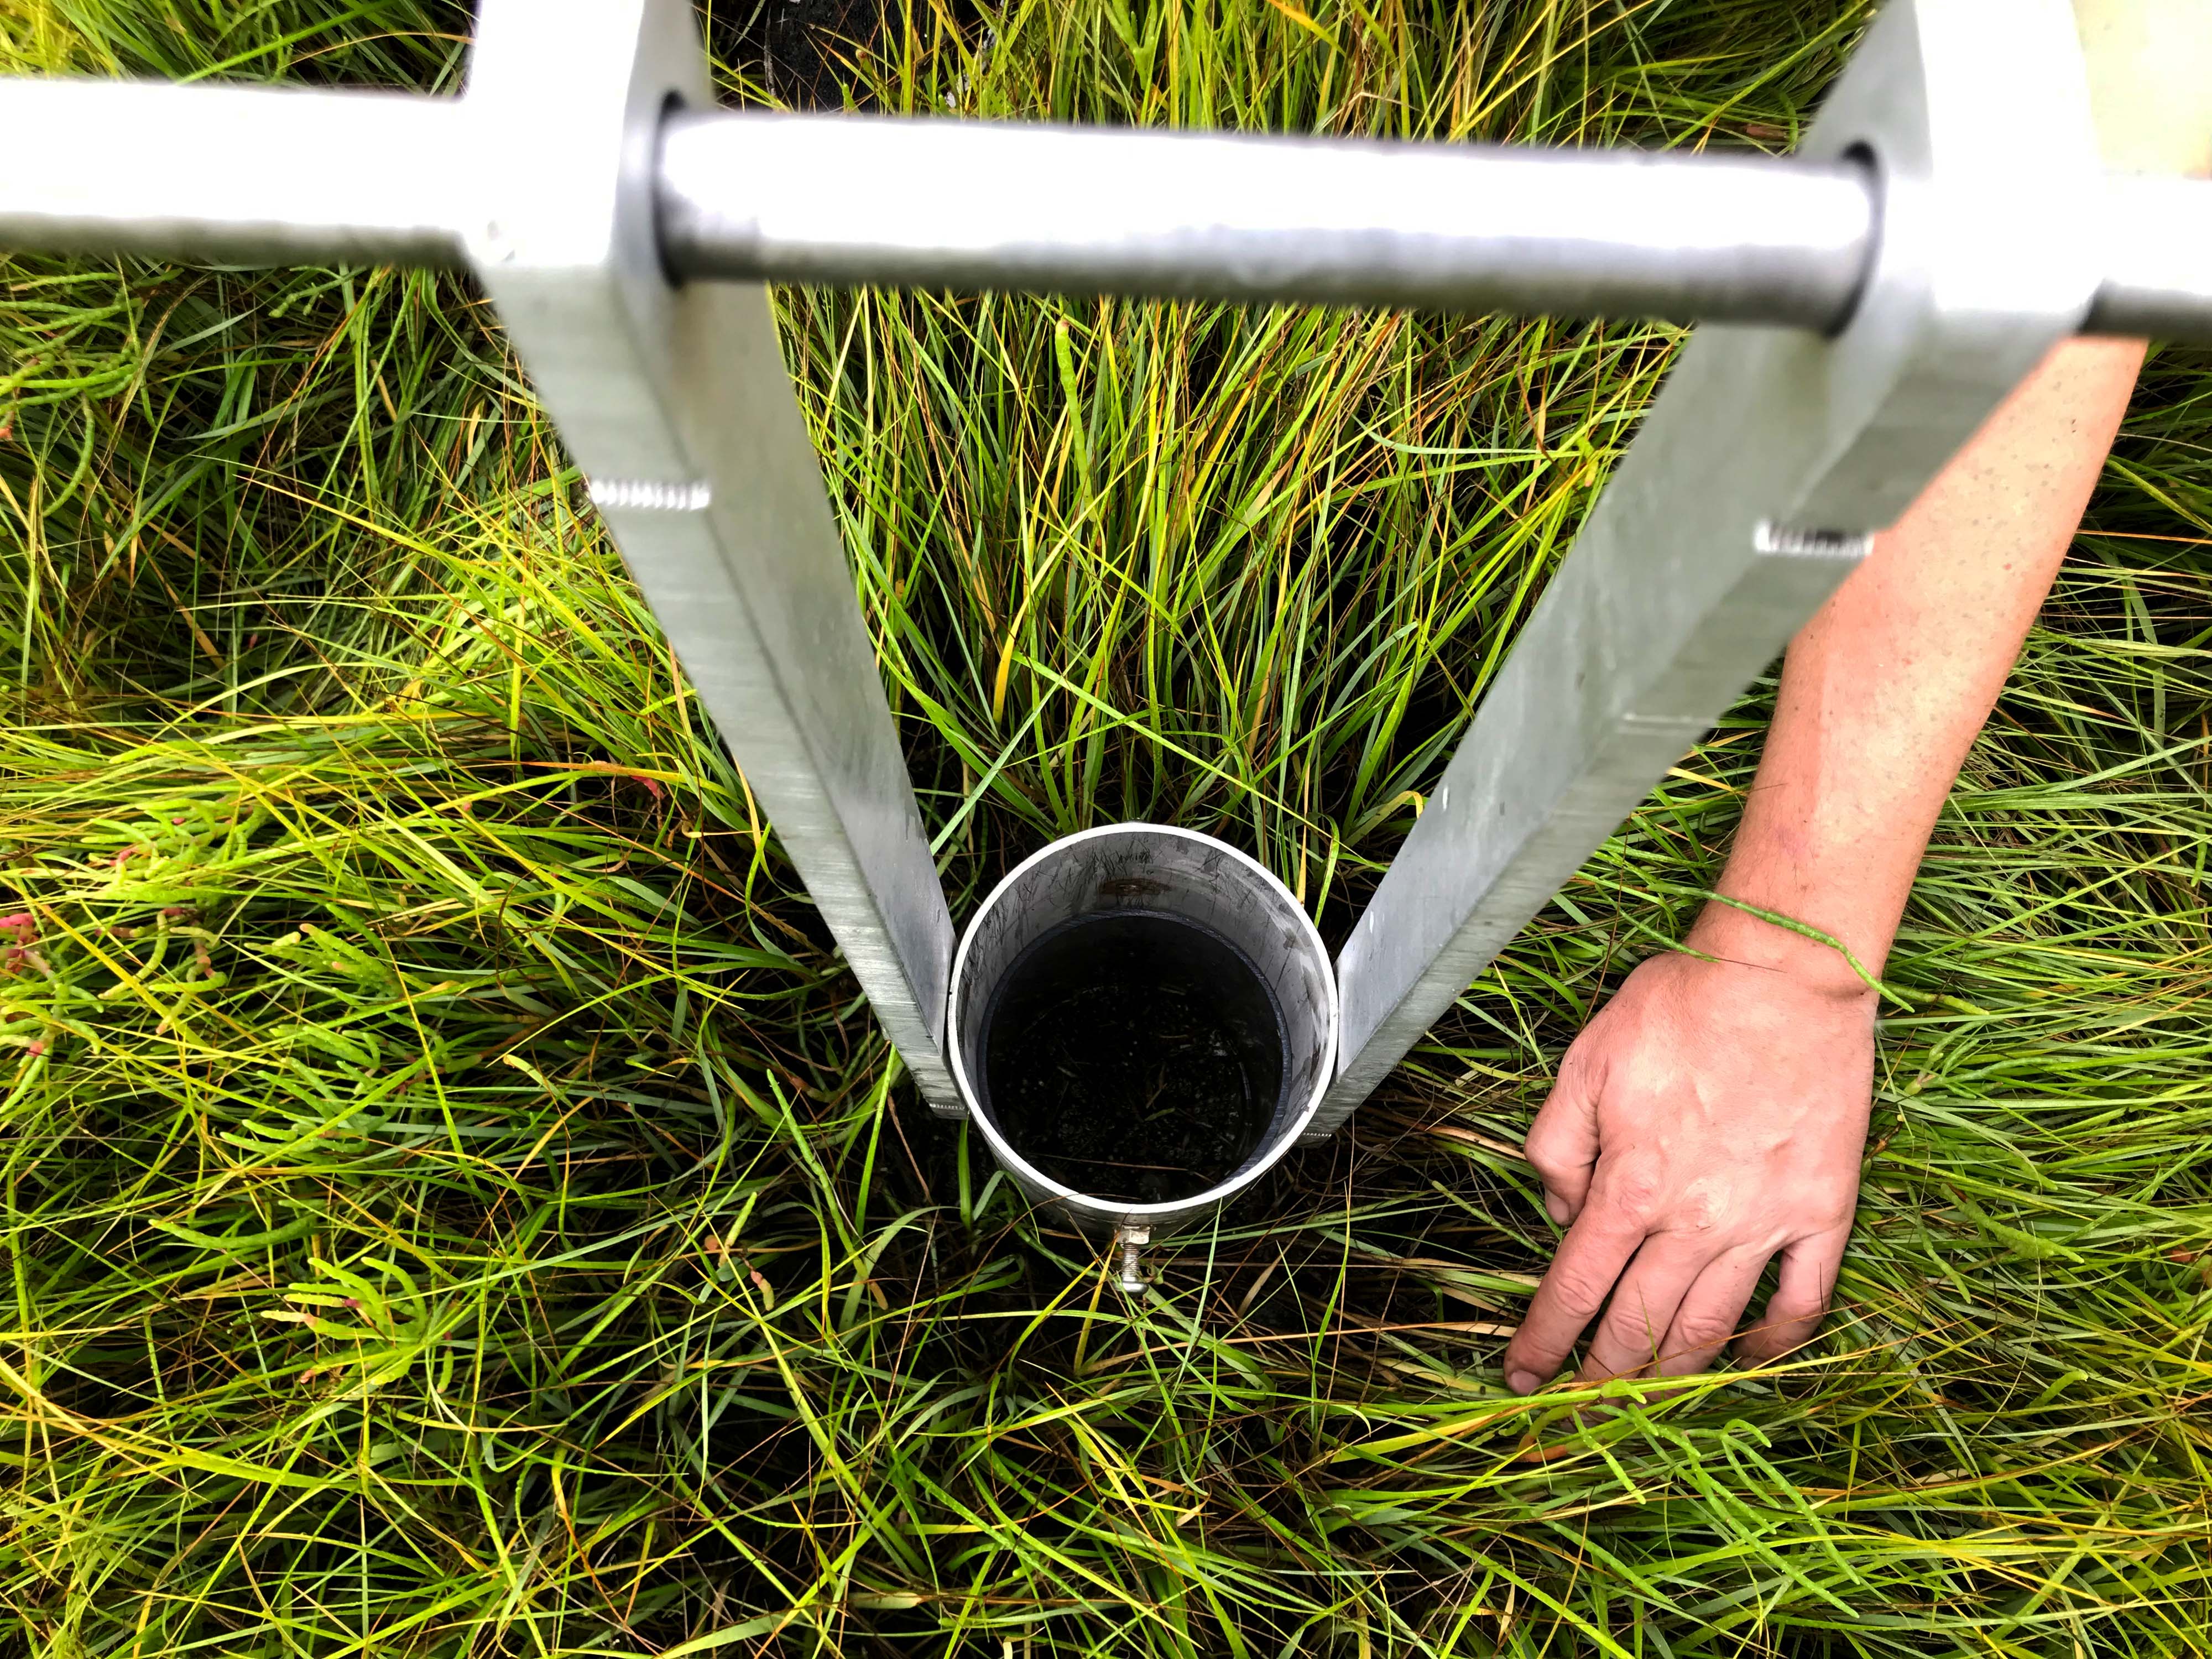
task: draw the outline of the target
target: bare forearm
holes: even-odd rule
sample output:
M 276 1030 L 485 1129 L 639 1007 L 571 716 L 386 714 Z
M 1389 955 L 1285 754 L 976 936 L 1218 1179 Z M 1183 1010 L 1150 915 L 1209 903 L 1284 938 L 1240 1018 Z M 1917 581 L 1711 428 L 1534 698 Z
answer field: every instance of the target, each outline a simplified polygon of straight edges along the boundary
M 1732 906 L 1711 903 L 1691 932 L 1693 956 L 1668 953 L 1642 963 L 1571 1049 L 1526 1144 L 1553 1217 L 1570 1231 L 1505 1358 L 1509 1385 L 1524 1393 L 1551 1376 L 1603 1300 L 1583 1368 L 1586 1376 L 1704 1370 L 1725 1346 L 1766 1261 L 1779 1257 L 1779 1276 L 1761 1327 L 1740 1339 L 1742 1352 L 1770 1357 L 1808 1338 L 1828 1302 L 1848 1236 L 1874 1075 L 1874 1010 L 1865 985 L 1833 949 Z M 1765 750 L 1720 892 L 1838 938 L 1869 971 L 1880 971 L 1936 814 L 2061 562 L 2127 401 L 2142 350 L 2136 343 L 2074 343 L 2062 348 L 2013 397 L 1792 643 Z
M 1875 1007 L 1863 983 L 1834 950 L 1727 905 L 1711 904 L 1691 932 L 1695 955 L 1662 951 L 1639 964 L 1569 1050 L 1526 1141 L 1552 1216 L 1569 1231 L 1504 1359 L 1509 1385 L 1524 1394 L 1556 1373 L 1587 1328 L 1583 1377 L 1703 1370 L 1718 1359 L 1769 1261 L 1778 1275 L 1761 1321 L 1735 1339 L 1739 1354 L 1771 1358 L 1810 1338 L 1828 1304 L 1850 1234 L 1875 1069 Z M 1838 937 L 1869 970 L 1881 969 L 1935 817 L 2058 567 L 2123 411 L 2142 352 L 2134 343 L 2071 342 L 2021 387 L 1791 645 L 1768 743 L 1720 892 Z M 2212 8 L 2206 0 L 2075 0 L 2106 165 L 2131 171 L 2202 171 L 2212 145 Z
M 2081 340 L 2063 345 L 2013 397 L 1800 634 L 1787 656 L 1775 718 L 1732 855 L 1717 890 L 1727 896 L 1808 923 L 1841 940 L 1869 971 L 1879 973 L 1938 811 L 1973 738 L 1988 714 L 2066 550 L 2126 405 L 2143 350 L 2137 342 Z M 1757 968 L 1789 970 L 1847 991 L 1860 981 L 1832 949 L 1717 903 L 1703 913 L 1687 941 L 1696 951 Z
M 2054 577 L 2126 404 L 2142 354 L 2138 342 L 2076 340 L 2063 346 L 2014 394 L 1791 646 L 1774 721 L 1734 851 L 1717 891 L 1807 922 L 1842 940 L 1871 972 L 1880 972 L 1936 814 Z M 2116 172 L 2203 173 L 2212 159 L 2212 100 L 2203 91 L 2212 66 L 2212 8 L 2201 0 L 2075 0 L 2104 161 Z M 1701 915 L 1688 943 L 1706 954 L 1808 977 L 1847 994 L 1860 981 L 1831 949 L 1717 904 Z

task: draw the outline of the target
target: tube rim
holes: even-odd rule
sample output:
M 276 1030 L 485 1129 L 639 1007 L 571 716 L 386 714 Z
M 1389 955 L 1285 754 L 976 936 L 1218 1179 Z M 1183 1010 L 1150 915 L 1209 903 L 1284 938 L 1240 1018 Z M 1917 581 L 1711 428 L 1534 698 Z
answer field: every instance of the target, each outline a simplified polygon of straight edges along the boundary
M 950 975 L 945 1048 L 952 1076 L 970 1121 L 979 1127 L 994 1159 L 1022 1184 L 1040 1191 L 1075 1215 L 1121 1225 L 1170 1223 L 1217 1207 L 1250 1186 L 1283 1159 L 1310 1124 L 1336 1075 L 1342 1014 L 1334 963 L 1310 916 L 1279 877 L 1252 856 L 1216 837 L 1178 826 L 1127 820 L 1082 830 L 1046 843 L 1002 878 L 963 929 Z M 985 920 L 1033 867 L 1079 842 L 1137 831 L 1187 840 L 1226 854 L 1256 877 L 1297 921 L 1302 945 L 1320 965 L 1326 992 L 1326 1038 L 1315 1082 L 1295 1115 L 1250 1164 L 1219 1183 L 1187 1198 L 1153 1203 L 1112 1202 L 1080 1192 L 1044 1175 L 1012 1147 L 982 1108 L 957 1038 L 970 949 Z

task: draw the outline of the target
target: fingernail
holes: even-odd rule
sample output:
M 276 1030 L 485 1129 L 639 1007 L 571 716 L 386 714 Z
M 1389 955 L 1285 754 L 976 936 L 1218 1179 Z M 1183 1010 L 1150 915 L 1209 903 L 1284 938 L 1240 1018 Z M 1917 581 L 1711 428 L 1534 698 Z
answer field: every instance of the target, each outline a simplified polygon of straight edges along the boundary
M 1556 1224 L 1565 1224 L 1570 1218 L 1568 1206 L 1565 1200 L 1555 1195 L 1547 1195 L 1545 1201 L 1546 1212 Z
M 1516 1395 L 1525 1395 L 1534 1392 L 1540 1385 L 1540 1378 L 1534 1373 L 1526 1370 L 1517 1370 L 1509 1373 L 1507 1379 L 1508 1388 Z

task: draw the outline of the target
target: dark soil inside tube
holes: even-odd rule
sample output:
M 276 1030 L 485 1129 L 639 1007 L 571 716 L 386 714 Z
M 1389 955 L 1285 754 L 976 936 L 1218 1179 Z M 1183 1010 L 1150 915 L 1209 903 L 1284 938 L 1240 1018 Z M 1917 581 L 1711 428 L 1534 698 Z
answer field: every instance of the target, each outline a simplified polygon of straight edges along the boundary
M 1276 1110 L 1283 1084 L 1285 1047 L 1281 1018 L 1271 991 L 1244 953 L 1208 930 L 1170 915 L 1126 911 L 1078 919 L 1040 937 L 1017 958 L 1004 977 L 985 1019 L 983 1098 L 1002 1134 L 1036 1169 L 1077 1191 L 1109 1200 L 1159 1203 L 1192 1197 L 1225 1179 L 1259 1145 Z

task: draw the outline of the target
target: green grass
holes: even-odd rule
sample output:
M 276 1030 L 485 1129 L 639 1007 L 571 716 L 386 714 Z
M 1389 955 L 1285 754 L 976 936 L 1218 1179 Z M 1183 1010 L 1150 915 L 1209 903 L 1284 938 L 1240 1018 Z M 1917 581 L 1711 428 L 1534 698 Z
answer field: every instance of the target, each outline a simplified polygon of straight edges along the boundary
M 1570 1395 L 1507 1397 L 1497 1358 L 1554 1240 L 1514 1149 L 1565 1043 L 1620 975 L 1681 927 L 1717 868 L 1767 707 L 1758 689 L 1498 963 L 1339 1141 L 1292 1159 L 1215 1231 L 1164 1253 L 1153 1298 L 1127 1303 L 1089 1249 L 1029 1217 L 975 1145 L 921 1111 L 593 520 L 485 310 L 459 279 L 370 271 L 246 272 L 21 258 L 0 273 L 0 646 L 11 714 L 0 750 L 0 1651 L 28 1655 L 2193 1655 L 2212 1646 L 2212 944 L 2203 877 L 2212 814 L 2212 385 L 2203 355 L 2159 354 L 2057 594 L 1942 823 L 1895 957 L 1863 1202 L 1832 1332 L 1808 1354 L 1576 1424 Z M 1671 330 L 1196 306 L 792 292 L 787 338 L 957 914 L 1048 836 L 1128 815 L 1189 823 L 1254 850 L 1340 936 L 1665 368 Z M 890 108 L 1530 141 L 1785 147 L 1864 18 L 1858 3 L 1169 4 L 1060 0 L 958 33 L 917 6 L 850 67 L 854 96 Z M 418 0 L 0 0 L 0 69 L 453 83 L 465 14 Z M 8 166 L 67 165 L 15 133 Z

